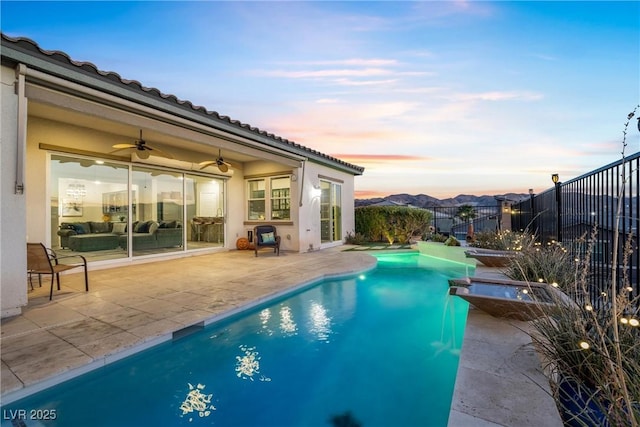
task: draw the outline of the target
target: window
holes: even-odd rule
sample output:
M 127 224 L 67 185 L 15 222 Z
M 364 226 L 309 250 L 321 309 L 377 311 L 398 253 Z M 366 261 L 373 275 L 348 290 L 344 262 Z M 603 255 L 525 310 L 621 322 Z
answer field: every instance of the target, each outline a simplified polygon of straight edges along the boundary
M 291 219 L 290 210 L 290 178 L 288 177 L 271 178 L 271 218 L 275 220 L 287 220 Z
M 248 220 L 264 220 L 266 211 L 265 206 L 266 202 L 265 197 L 265 182 L 264 178 L 259 180 L 252 180 L 248 182 Z
M 248 220 L 291 220 L 291 180 L 289 176 L 278 176 L 269 178 L 253 179 L 247 181 L 248 202 Z

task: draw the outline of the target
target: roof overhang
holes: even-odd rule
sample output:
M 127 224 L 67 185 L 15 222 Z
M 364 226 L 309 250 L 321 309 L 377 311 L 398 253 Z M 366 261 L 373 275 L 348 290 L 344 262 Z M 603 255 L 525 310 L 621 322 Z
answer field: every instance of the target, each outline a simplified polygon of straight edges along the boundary
M 132 114 L 141 118 L 180 127 L 191 132 L 193 140 L 211 146 L 211 137 L 215 138 L 218 145 L 226 142 L 228 148 L 238 144 L 259 154 L 262 158 L 279 161 L 293 167 L 300 167 L 303 160 L 308 160 L 354 175 L 361 175 L 364 169 L 252 127 L 201 107 L 193 106 L 190 102 L 178 100 L 175 96 L 163 94 L 156 89 L 149 89 L 134 81 L 124 81 L 117 73 L 99 71 L 93 64 L 73 62 L 64 52 L 44 52 L 33 42 L 27 39 L 14 39 L 2 34 L 2 63 L 15 67 L 20 63 L 27 82 L 27 97 L 52 105 L 62 105 L 78 112 L 77 104 L 67 100 L 75 99 L 75 103 L 84 102 L 83 109 L 90 103 L 96 111 L 102 109 L 101 114 L 107 109 L 118 113 L 123 121 L 126 114 Z M 61 104 L 60 94 L 68 95 L 66 104 Z

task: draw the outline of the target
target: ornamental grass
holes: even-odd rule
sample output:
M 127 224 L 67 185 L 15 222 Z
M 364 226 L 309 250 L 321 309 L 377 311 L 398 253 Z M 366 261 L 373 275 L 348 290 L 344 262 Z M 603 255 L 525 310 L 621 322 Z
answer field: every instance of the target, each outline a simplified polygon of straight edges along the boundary
M 640 326 L 639 297 L 631 297 L 631 288 L 627 283 L 611 296 L 604 292 L 594 301 L 588 292 L 589 262 L 593 247 L 591 243 L 584 259 L 576 264 L 574 279 L 570 286 L 565 287 L 566 293 L 572 297 L 567 300 L 557 299 L 555 306 L 542 307 L 546 315 L 532 322 L 533 330 L 530 335 L 542 358 L 551 383 L 555 398 L 566 425 L 575 426 L 637 426 L 640 419 Z M 563 271 L 568 268 L 566 259 L 552 256 L 558 250 L 549 250 L 545 259 L 550 263 L 562 264 L 550 270 Z M 527 261 L 528 254 L 514 261 L 513 270 L 521 263 L 528 267 L 541 264 Z M 626 246 L 626 253 L 630 253 L 631 239 Z
M 523 251 L 523 255 L 514 260 L 508 271 L 511 277 L 530 281 L 541 280 L 556 284 L 571 298 L 566 299 L 558 298 L 555 305 L 541 306 L 546 315 L 532 322 L 532 339 L 543 359 L 559 409 L 567 426 L 622 426 L 639 427 L 640 416 L 640 296 L 633 296 L 633 289 L 629 280 L 629 258 L 637 248 L 632 234 L 628 233 L 620 258 L 618 254 L 620 235 L 619 226 L 624 198 L 624 186 L 628 179 L 624 160 L 628 125 L 639 105 L 627 118 L 623 133 L 622 167 L 621 175 L 623 184 L 618 197 L 616 220 L 613 226 L 612 252 L 610 260 L 611 269 L 607 290 L 597 295 L 589 291 L 590 265 L 598 230 L 596 225 L 588 239 L 581 239 L 586 248 L 583 258 L 571 259 L 559 245 L 543 249 Z M 573 277 L 568 273 L 573 269 Z

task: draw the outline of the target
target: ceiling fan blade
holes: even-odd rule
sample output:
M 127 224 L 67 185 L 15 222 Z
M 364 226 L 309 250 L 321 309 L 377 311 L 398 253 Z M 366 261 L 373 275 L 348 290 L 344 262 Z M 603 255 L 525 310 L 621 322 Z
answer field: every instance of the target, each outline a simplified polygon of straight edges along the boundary
M 217 162 L 218 166 L 218 169 L 222 172 L 227 172 L 229 168 L 227 164 L 224 162 Z
M 173 157 L 172 155 L 161 150 L 157 148 L 152 148 L 148 146 L 144 147 L 148 150 L 153 151 L 157 154 L 161 156 L 169 159 L 173 159 Z
M 211 161 L 204 161 L 199 163 L 200 169 L 203 169 L 209 166 L 217 163 L 216 159 Z
M 116 144 L 112 146 L 112 148 L 121 149 L 133 148 L 137 148 L 137 145 L 133 144 L 125 143 L 121 143 L 123 144 Z

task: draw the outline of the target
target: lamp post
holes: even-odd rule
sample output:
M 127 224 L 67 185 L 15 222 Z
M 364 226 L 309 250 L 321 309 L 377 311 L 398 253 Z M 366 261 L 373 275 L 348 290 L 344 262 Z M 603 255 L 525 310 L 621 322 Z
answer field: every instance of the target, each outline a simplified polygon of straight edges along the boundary
M 556 173 L 552 175 L 552 181 L 555 186 L 556 203 L 557 215 L 556 221 L 557 229 L 557 241 L 562 243 L 562 236 L 561 213 L 562 200 L 561 193 L 561 183 L 559 180 L 559 175 Z

